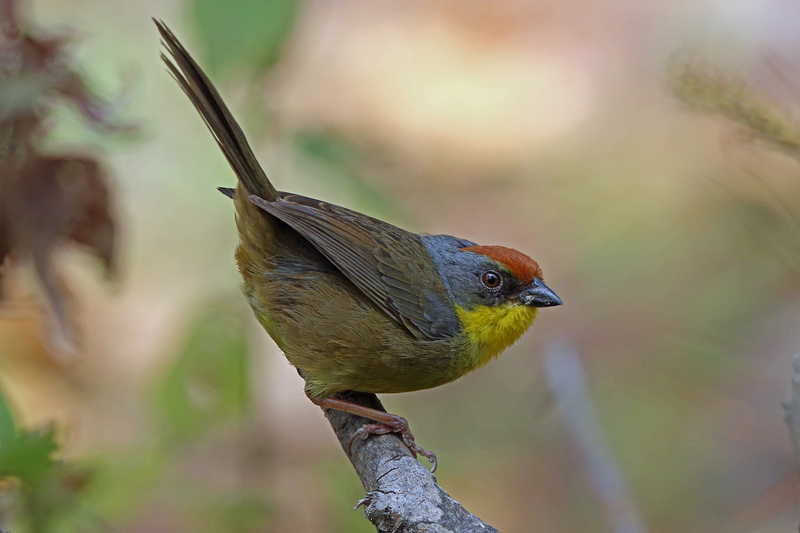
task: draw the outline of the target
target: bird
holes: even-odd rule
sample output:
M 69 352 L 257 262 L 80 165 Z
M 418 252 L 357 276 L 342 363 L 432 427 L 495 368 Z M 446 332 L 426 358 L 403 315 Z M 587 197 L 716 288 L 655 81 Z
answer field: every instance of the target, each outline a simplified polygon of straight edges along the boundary
M 239 242 L 235 254 L 244 294 L 256 318 L 305 381 L 304 392 L 315 405 L 362 416 L 375 422 L 358 429 L 349 442 L 375 434 L 398 433 L 415 458 L 418 454 L 428 458 L 436 471 L 436 455 L 417 444 L 405 418 L 331 396 L 349 390 L 370 393 L 403 393 L 444 385 L 488 363 L 513 343 L 532 325 L 539 309 L 562 305 L 561 299 L 544 282 L 541 266 L 526 254 L 501 245 L 485 245 L 448 235 L 418 234 L 355 211 L 317 199 L 276 190 L 254 153 L 241 129 L 211 81 L 165 23 L 154 19 L 163 43 L 162 60 L 203 119 L 237 177 L 236 188 L 218 188 L 234 202 Z

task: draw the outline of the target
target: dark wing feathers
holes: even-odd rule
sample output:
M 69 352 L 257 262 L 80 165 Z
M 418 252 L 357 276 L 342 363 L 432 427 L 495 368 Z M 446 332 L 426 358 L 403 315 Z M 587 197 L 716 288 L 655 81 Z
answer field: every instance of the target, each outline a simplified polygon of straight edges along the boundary
M 411 334 L 423 340 L 433 340 L 451 337 L 457 334 L 459 327 L 454 305 L 429 254 L 419 236 L 387 223 L 332 204 L 293 194 L 280 193 L 280 199 L 270 202 L 256 196 L 251 196 L 251 201 L 260 208 L 284 222 L 307 239 L 337 267 L 359 289 L 390 317 L 408 329 Z

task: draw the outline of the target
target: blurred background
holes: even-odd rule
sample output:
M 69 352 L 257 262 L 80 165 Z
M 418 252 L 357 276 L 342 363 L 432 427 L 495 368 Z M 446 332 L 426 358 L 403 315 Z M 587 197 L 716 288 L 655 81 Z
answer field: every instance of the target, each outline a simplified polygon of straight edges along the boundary
M 618 468 L 643 530 L 655 532 L 794 532 L 800 520 L 794 458 L 780 403 L 790 397 L 791 356 L 800 349 L 800 178 L 795 121 L 800 102 L 800 7 L 778 0 L 609 1 L 439 0 L 432 2 L 205 0 L 20 0 L 20 25 L 33 36 L 72 35 L 64 53 L 94 96 L 63 88 L 43 93 L 34 116 L 41 130 L 33 144 L 41 154 L 69 154 L 99 162 L 109 197 L 101 200 L 105 244 L 67 234 L 47 250 L 57 291 L 52 295 L 22 247 L 4 272 L 0 324 L 0 432 L 16 444 L 0 447 L 0 529 L 19 532 L 242 532 L 375 531 L 354 507 L 364 491 L 320 410 L 304 397 L 300 379 L 253 318 L 239 290 L 233 251 L 237 240 L 231 205 L 214 187 L 234 185 L 234 177 L 195 110 L 163 67 L 153 16 L 164 20 L 203 65 L 227 100 L 277 187 L 350 207 L 416 231 L 448 234 L 522 250 L 536 259 L 565 306 L 546 311 L 519 342 L 479 372 L 436 390 L 382 397 L 387 409 L 408 418 L 420 444 L 439 455 L 438 481 L 457 501 L 502 532 L 614 531 L 615 512 L 594 482 L 585 458 L 552 396 L 542 357 L 552 343 L 567 343 L 578 352 L 612 467 Z M 87 244 L 108 261 L 104 264 L 68 240 Z M 93 97 L 104 102 L 100 116 L 84 104 Z M 6 195 L 6 216 L 22 200 Z

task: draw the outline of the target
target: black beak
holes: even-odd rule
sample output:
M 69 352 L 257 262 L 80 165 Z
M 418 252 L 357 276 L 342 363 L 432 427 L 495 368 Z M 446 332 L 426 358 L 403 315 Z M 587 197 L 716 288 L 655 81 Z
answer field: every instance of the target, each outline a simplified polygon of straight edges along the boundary
M 535 277 L 533 287 L 522 291 L 518 296 L 522 303 L 529 306 L 538 307 L 550 307 L 562 305 L 562 300 L 548 287 L 544 283 L 541 279 Z

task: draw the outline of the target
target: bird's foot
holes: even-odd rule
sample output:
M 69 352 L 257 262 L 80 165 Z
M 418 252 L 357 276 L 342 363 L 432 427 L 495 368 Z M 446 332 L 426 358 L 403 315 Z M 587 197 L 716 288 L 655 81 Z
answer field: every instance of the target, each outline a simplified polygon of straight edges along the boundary
M 349 446 L 348 450 L 351 454 L 353 443 L 359 439 L 365 439 L 372 435 L 381 435 L 391 433 L 397 433 L 415 458 L 418 454 L 427 458 L 432 464 L 431 473 L 435 472 L 438 462 L 435 454 L 424 449 L 415 443 L 414 437 L 410 430 L 407 420 L 400 416 L 388 414 L 389 419 L 384 422 L 373 424 L 365 424 L 354 433 L 349 442 Z
M 330 397 L 316 397 L 309 395 L 312 402 L 324 409 L 332 409 L 375 420 L 377 424 L 365 424 L 354 433 L 349 442 L 347 450 L 348 454 L 352 456 L 352 449 L 354 442 L 358 439 L 365 439 L 371 435 L 375 434 L 379 435 L 391 433 L 398 433 L 404 443 L 415 458 L 419 455 L 426 457 L 432 464 L 431 472 L 435 472 L 438 463 L 435 454 L 422 448 L 415 443 L 414 437 L 409 428 L 408 422 L 403 418 L 399 416 L 344 400 Z

